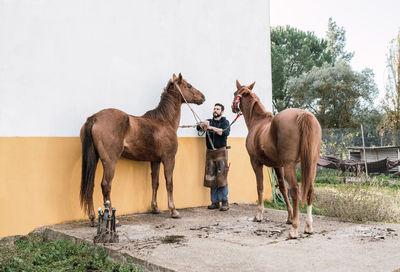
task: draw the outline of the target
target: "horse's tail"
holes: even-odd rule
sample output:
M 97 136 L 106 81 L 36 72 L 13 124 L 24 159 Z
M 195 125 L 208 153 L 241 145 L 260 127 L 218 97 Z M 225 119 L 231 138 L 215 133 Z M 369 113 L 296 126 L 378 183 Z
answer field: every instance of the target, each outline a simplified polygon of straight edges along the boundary
M 312 200 L 313 194 L 313 185 L 316 173 L 316 166 L 319 156 L 321 144 L 321 128 L 317 119 L 310 112 L 305 112 L 298 115 L 297 120 L 298 125 L 300 130 L 300 147 L 301 169 L 301 182 L 302 194 L 301 203 L 303 207 L 306 197 L 308 201 L 308 205 L 310 205 Z
M 85 213 L 89 213 L 89 205 L 93 202 L 93 198 L 94 182 L 95 174 L 99 157 L 94 145 L 92 135 L 92 127 L 96 120 L 96 117 L 89 117 L 84 126 L 84 129 L 82 137 L 82 171 L 81 180 L 80 199 L 81 205 L 84 209 Z

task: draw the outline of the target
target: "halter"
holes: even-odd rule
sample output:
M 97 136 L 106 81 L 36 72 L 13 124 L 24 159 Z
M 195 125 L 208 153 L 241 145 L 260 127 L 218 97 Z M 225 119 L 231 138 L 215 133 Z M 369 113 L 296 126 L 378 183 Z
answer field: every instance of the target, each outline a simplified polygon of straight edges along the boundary
M 240 106 L 242 95 L 238 94 L 240 95 L 237 95 L 234 99 L 232 103 L 232 110 L 233 112 L 238 114 L 238 116 L 242 115 L 242 113 L 240 109 Z
M 187 101 L 180 88 L 178 84 L 172 79 L 171 78 L 172 83 L 179 92 L 184 100 L 185 104 L 188 106 L 192 113 L 195 119 L 197 124 L 199 124 L 201 121 L 200 117 L 198 116 Z

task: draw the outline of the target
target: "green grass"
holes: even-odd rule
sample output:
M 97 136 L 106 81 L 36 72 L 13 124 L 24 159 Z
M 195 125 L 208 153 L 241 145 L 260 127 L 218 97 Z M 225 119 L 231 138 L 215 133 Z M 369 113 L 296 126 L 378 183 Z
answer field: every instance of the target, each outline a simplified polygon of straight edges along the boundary
M 382 186 L 378 183 L 370 182 L 351 184 L 317 184 L 315 187 L 315 196 L 314 200 L 315 206 L 319 208 L 323 215 L 336 217 L 344 221 L 355 222 L 377 221 L 378 222 L 400 222 L 400 190 L 396 187 Z
M 58 240 L 54 242 L 43 241 L 42 235 L 38 234 L 32 234 L 19 238 L 13 243 L 6 243 L 0 244 L 0 271 L 5 271 L 9 272 L 18 271 L 105 271 L 140 271 L 130 263 L 123 265 L 114 263 L 101 247 L 95 247 L 88 243 L 75 243 L 64 240 Z
M 275 209 L 280 210 L 287 210 L 286 205 L 285 203 L 279 201 L 275 202 L 264 201 L 264 207 L 267 208 Z M 313 206 L 312 213 L 314 215 L 322 215 L 321 211 L 317 208 Z M 299 203 L 299 211 L 302 213 L 307 213 L 306 207 L 306 203 L 303 208 L 302 206 L 301 208 L 301 203 Z
M 377 221 L 378 222 L 391 222 L 400 223 L 400 187 L 396 184 L 389 184 L 386 180 L 373 177 L 369 179 L 363 178 L 362 182 L 345 184 L 336 182 L 335 177 L 329 177 L 325 180 L 331 180 L 332 182 L 315 183 L 314 188 L 313 215 L 322 215 L 336 217 L 344 221 L 355 222 Z M 264 207 L 281 210 L 286 210 L 286 205 L 282 202 L 265 202 Z M 302 208 L 299 203 L 300 212 L 306 213 L 306 207 Z

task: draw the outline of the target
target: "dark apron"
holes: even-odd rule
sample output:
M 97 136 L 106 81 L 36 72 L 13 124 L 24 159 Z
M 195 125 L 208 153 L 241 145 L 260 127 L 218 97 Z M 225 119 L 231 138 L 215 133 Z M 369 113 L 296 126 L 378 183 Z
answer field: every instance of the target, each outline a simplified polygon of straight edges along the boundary
M 229 169 L 227 159 L 227 155 L 228 151 L 226 147 L 215 150 L 207 150 L 206 157 L 206 162 L 204 180 L 204 187 L 216 188 L 223 187 L 227 185 L 227 177 Z

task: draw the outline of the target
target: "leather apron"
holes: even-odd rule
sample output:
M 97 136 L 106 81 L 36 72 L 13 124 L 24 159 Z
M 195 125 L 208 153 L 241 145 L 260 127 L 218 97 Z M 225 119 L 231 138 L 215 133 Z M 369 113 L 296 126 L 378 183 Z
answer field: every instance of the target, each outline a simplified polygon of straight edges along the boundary
M 226 147 L 215 150 L 207 150 L 206 156 L 206 160 L 204 180 L 204 187 L 216 188 L 223 187 L 228 184 L 227 179 L 229 168 L 227 160 L 227 155 L 228 151 Z

